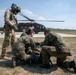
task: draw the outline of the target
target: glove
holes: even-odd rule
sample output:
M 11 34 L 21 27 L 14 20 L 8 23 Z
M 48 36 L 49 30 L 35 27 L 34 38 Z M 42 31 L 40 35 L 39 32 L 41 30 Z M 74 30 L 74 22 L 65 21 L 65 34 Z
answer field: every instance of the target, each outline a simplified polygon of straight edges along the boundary
M 18 31 L 17 23 L 16 25 L 15 23 L 12 27 L 14 30 Z

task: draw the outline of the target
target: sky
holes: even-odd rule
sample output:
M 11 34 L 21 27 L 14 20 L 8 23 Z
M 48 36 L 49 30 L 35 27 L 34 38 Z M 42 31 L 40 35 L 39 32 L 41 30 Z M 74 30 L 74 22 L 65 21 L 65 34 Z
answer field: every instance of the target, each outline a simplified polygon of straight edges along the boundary
M 46 27 L 52 28 L 67 29 L 72 29 L 76 30 L 76 0 L 0 0 L 0 27 L 4 26 L 4 14 L 6 9 L 11 9 L 11 4 L 14 3 L 18 5 L 18 7 L 19 5 L 21 9 L 21 13 L 23 13 L 23 14 L 31 19 L 38 20 L 56 20 L 65 21 L 63 22 L 43 22 L 35 21 L 38 23 L 42 24 Z M 19 20 L 26 20 L 26 19 L 18 14 L 17 16 L 16 14 L 16 18 Z

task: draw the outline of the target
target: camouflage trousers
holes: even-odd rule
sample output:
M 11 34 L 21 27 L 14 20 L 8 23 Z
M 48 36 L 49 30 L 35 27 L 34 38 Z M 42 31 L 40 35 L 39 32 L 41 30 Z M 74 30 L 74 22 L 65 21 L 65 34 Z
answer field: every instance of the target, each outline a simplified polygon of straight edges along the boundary
M 12 47 L 12 52 L 14 56 L 22 60 L 25 60 L 31 56 L 27 54 L 25 52 L 25 47 L 24 43 L 20 42 L 16 42 Z
M 42 48 L 41 55 L 43 64 L 49 64 L 50 57 L 52 56 L 57 57 L 57 63 L 61 63 L 66 60 L 67 56 L 71 56 L 71 53 L 69 51 L 65 50 L 65 52 L 56 53 L 58 52 L 56 51 L 55 47 L 51 46 L 43 46 Z
M 3 41 L 2 48 L 2 55 L 5 55 L 6 53 L 6 51 L 9 45 L 11 45 L 12 46 L 15 42 L 15 32 L 13 31 L 9 32 L 5 32 L 4 43 Z
M 30 53 L 29 50 L 30 52 L 30 48 L 27 53 L 26 51 L 28 50 L 25 48 L 25 44 L 21 42 L 16 42 L 12 47 L 12 52 L 14 57 L 16 57 L 16 58 L 21 60 L 25 62 L 26 64 L 28 62 L 29 64 L 31 60 L 31 64 L 32 62 L 37 64 L 40 63 L 39 59 L 40 61 L 39 56 L 38 54 L 37 56 L 37 52 L 33 51 Z

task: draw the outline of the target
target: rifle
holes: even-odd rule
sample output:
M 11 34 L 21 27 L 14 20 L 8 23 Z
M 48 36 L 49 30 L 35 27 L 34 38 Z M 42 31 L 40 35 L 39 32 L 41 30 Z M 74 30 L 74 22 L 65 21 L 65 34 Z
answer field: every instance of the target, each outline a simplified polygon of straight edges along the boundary
M 3 27 L 3 31 L 0 33 L 3 34 L 5 30 L 5 24 Z
M 17 28 L 18 24 L 15 24 L 11 27 L 16 31 L 18 31 L 18 26 Z

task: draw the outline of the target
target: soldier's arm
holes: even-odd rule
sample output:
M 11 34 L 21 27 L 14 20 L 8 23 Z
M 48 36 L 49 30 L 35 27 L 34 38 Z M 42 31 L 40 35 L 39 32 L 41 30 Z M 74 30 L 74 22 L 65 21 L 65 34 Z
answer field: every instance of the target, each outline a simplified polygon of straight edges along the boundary
M 10 10 L 6 10 L 5 13 L 4 17 L 5 23 L 6 23 L 11 26 L 15 25 L 14 24 L 14 23 L 11 19 L 10 21 L 10 17 L 11 13 Z
M 36 46 L 34 41 L 32 37 L 31 37 L 27 40 L 31 43 L 29 44 L 32 50 L 34 50 L 34 49 Z
M 45 37 L 44 41 L 42 43 L 41 41 L 41 46 L 46 45 L 48 45 L 48 38 Z

